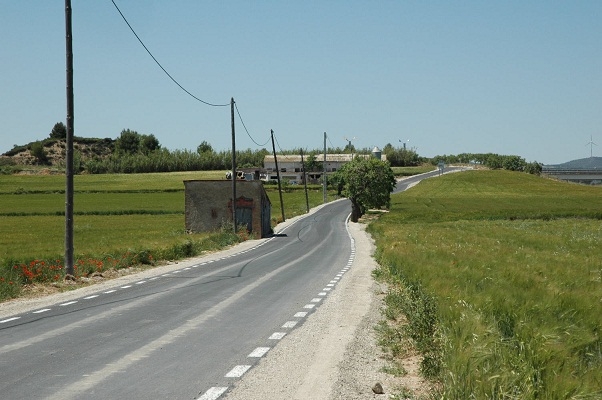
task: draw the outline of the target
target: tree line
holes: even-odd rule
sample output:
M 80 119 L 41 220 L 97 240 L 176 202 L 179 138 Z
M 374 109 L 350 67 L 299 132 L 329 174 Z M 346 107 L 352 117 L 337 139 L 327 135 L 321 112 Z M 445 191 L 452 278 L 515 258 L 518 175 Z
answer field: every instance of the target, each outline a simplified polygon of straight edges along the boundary
M 481 165 L 490 169 L 500 169 L 524 172 L 537 175 L 541 173 L 543 164 L 536 162 L 528 162 L 522 157 L 515 155 L 501 155 L 493 153 L 464 153 L 457 155 L 440 155 L 433 157 L 430 161 L 434 166 L 442 162 L 446 164 L 464 164 Z
M 202 141 L 195 151 L 187 150 L 170 150 L 162 147 L 158 139 L 152 134 L 142 134 L 130 129 L 124 129 L 116 139 L 75 138 L 74 163 L 75 173 L 103 174 L 108 173 L 138 173 L 207 170 L 227 170 L 232 168 L 232 158 L 231 151 L 215 151 L 208 141 Z M 381 151 L 391 167 L 410 167 L 428 163 L 435 165 L 441 162 L 448 164 L 474 164 L 493 169 L 504 169 L 539 174 L 542 167 L 541 163 L 525 161 L 522 157 L 514 155 L 500 155 L 492 153 L 481 154 L 465 153 L 457 155 L 444 155 L 431 158 L 420 157 L 415 150 L 404 147 L 395 147 L 388 142 Z M 16 146 L 5 155 L 12 155 L 27 148 L 39 165 L 50 165 L 47 148 L 57 143 L 63 146 L 66 138 L 66 126 L 61 122 L 57 122 L 52 129 L 48 138 L 25 146 Z M 259 168 L 263 166 L 265 156 L 272 153 L 266 149 L 254 149 L 238 150 L 236 155 L 238 168 Z M 318 155 L 322 153 L 322 149 L 304 150 L 306 167 L 306 171 L 322 171 L 322 163 L 316 161 Z M 327 152 L 331 154 L 372 154 L 372 148 L 357 149 L 350 143 L 344 147 L 328 147 Z M 300 154 L 301 149 L 281 150 L 279 154 L 294 155 Z

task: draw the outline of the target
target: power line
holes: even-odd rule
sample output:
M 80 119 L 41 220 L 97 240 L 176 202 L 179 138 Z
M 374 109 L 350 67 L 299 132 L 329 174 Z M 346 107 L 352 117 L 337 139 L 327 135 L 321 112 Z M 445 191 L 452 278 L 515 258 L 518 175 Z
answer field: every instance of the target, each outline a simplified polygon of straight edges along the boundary
M 216 104 L 205 101 L 201 99 L 194 95 L 186 89 L 177 81 L 176 81 L 154 56 L 140 38 L 137 34 L 124 15 L 117 5 L 114 0 L 111 0 L 114 6 L 117 10 L 123 19 L 134 35 L 146 51 L 151 57 L 155 62 L 172 81 L 181 89 L 190 96 L 196 100 L 204 104 L 215 107 L 219 107 L 230 106 L 230 103 L 224 104 Z
M 334 151 L 335 147 L 330 140 L 329 136 L 327 134 L 326 137 L 331 146 L 331 147 Z
M 280 145 L 276 136 L 274 134 L 274 136 L 276 143 L 282 154 L 284 154 L 284 152 Z
M 260 147 L 263 147 L 268 144 L 271 139 L 269 137 L 268 139 L 264 144 L 260 144 L 256 141 L 254 139 L 249 132 L 242 118 L 238 109 L 237 104 L 238 103 L 234 102 L 235 107 L 240 120 L 245 130 L 245 131 L 253 143 Z

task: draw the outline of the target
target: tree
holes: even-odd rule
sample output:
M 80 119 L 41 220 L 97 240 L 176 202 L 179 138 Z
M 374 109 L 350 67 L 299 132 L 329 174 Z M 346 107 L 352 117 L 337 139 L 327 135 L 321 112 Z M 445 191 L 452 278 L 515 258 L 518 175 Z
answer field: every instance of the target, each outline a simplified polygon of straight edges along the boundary
M 372 158 L 357 157 L 352 161 L 344 165 L 338 172 L 339 176 L 343 183 L 343 194 L 352 202 L 351 222 L 357 222 L 367 209 L 371 208 L 390 207 L 390 193 L 394 190 L 396 183 L 395 177 L 388 162 Z
M 323 169 L 323 162 L 321 162 L 317 161 L 316 154 L 315 152 L 310 152 L 308 156 L 304 159 L 305 164 L 305 168 L 306 172 L 311 172 L 322 171 Z
M 32 142 L 30 149 L 30 154 L 35 157 L 38 164 L 44 165 L 49 164 L 49 162 L 46 150 L 44 149 L 44 145 L 42 141 L 37 141 L 33 143 Z
M 67 129 L 64 123 L 60 122 L 57 122 L 54 126 L 49 136 L 52 139 L 57 139 L 62 140 L 66 139 L 67 133 Z
M 211 145 L 206 141 L 202 141 L 200 145 L 197 147 L 197 151 L 199 154 L 208 153 L 212 153 L 213 151 L 213 149 Z
M 124 129 L 121 133 L 119 138 L 116 141 L 115 146 L 117 151 L 128 154 L 133 154 L 137 153 L 140 145 L 141 138 L 138 132 L 128 129 Z
M 162 147 L 161 146 L 157 138 L 152 134 L 148 135 L 141 135 L 139 145 L 140 149 L 143 153 L 147 154 L 154 151 L 158 150 Z
M 542 171 L 542 164 L 537 162 L 530 162 L 532 163 L 528 163 L 525 165 L 524 172 L 530 173 L 528 174 L 540 175 Z
M 502 163 L 503 169 L 513 171 L 523 171 L 525 166 L 526 162 L 522 157 L 516 156 L 504 156 L 502 160 Z

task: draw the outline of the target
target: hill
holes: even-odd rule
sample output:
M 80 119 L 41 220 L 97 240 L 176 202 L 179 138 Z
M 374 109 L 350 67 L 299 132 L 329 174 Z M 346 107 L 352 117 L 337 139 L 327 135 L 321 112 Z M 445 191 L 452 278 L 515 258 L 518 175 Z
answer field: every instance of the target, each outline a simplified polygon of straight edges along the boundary
M 60 166 L 65 164 L 66 150 L 66 146 L 65 141 L 52 138 L 48 138 L 41 141 L 31 142 L 25 145 L 19 146 L 15 146 L 12 150 L 0 155 L 0 166 L 5 165 L 31 165 Z M 104 158 L 111 155 L 115 147 L 115 140 L 110 138 L 98 139 L 100 138 L 92 138 L 74 137 L 74 150 L 82 160 Z M 36 147 L 44 155 L 45 160 L 36 157 Z
M 590 157 L 582 159 L 574 160 L 565 163 L 553 165 L 545 165 L 543 169 L 553 169 L 576 170 L 594 170 L 598 169 L 602 170 L 602 157 Z

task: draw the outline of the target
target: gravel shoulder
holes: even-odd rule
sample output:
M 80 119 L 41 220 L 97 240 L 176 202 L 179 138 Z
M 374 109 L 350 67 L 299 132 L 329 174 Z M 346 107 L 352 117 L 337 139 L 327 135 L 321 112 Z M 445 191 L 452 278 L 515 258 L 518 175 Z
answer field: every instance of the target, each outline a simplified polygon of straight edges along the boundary
M 292 399 L 299 400 L 351 400 L 389 398 L 394 391 L 403 388 L 418 395 L 424 392 L 426 385 L 418 375 L 419 357 L 409 357 L 403 364 L 408 373 L 402 377 L 395 377 L 381 371 L 388 364 L 377 342 L 374 326 L 382 319 L 381 312 L 384 288 L 373 280 L 371 273 L 378 266 L 372 256 L 375 248 L 372 240 L 365 230 L 365 225 L 349 223 L 350 231 L 355 240 L 356 256 L 353 265 L 315 313 L 311 314 L 303 324 L 281 340 L 259 363 L 245 375 L 227 395 L 228 400 Z M 378 381 L 384 389 L 384 394 L 375 394 L 372 389 Z

